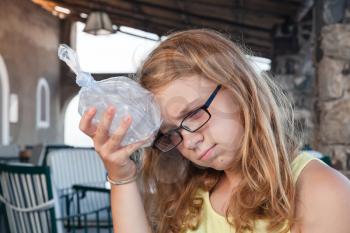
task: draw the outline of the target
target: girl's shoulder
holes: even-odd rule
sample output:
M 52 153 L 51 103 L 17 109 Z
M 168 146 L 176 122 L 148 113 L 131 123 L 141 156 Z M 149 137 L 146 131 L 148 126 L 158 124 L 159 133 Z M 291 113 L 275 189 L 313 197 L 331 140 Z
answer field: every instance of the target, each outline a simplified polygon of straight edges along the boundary
M 350 214 L 350 181 L 344 175 L 317 159 L 313 159 L 307 154 L 301 153 L 293 162 L 292 169 L 296 179 L 297 203 L 296 216 L 301 221 L 299 225 L 301 232 L 346 232 L 350 227 L 350 221 L 347 219 Z

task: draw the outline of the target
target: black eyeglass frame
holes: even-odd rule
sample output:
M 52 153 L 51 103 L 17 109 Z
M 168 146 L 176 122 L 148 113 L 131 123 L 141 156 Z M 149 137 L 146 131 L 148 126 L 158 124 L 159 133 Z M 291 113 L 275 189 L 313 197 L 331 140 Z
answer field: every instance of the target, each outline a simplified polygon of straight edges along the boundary
M 183 138 L 180 132 L 179 133 L 179 129 L 185 129 L 185 130 L 193 133 L 201 128 L 210 120 L 211 116 L 210 112 L 208 110 L 209 107 L 216 96 L 221 87 L 221 84 L 218 84 L 216 88 L 211 94 L 205 103 L 205 104 L 198 108 L 190 112 L 185 116 L 181 122 L 179 127 L 172 129 L 166 133 L 167 134 L 174 132 L 178 134 L 180 136 L 181 140 L 175 145 L 170 149 L 169 149 L 166 151 L 161 150 L 161 149 L 156 146 L 157 141 L 163 136 L 166 135 L 162 133 L 159 133 L 159 134 L 154 141 L 152 147 L 156 148 L 162 151 L 163 152 L 167 152 L 173 149 L 179 145 L 183 140 Z M 197 128 L 193 130 L 190 129 L 185 126 L 183 126 L 183 122 L 188 118 L 196 114 L 196 113 L 201 110 L 204 110 L 209 116 L 209 118 L 202 124 Z

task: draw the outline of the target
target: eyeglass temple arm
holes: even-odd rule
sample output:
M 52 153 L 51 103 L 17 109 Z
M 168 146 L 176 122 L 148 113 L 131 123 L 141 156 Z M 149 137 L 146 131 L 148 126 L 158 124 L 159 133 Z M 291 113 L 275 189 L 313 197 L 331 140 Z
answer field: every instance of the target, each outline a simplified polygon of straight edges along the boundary
M 221 83 L 220 86 L 219 84 L 210 96 L 209 98 L 204 105 L 205 108 L 208 108 L 215 97 L 217 93 L 220 89 L 221 87 Z

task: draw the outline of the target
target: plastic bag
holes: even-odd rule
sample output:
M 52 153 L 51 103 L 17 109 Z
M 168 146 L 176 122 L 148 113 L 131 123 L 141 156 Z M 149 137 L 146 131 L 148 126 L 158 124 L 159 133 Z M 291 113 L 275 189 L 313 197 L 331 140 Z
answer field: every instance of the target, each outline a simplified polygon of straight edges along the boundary
M 123 146 L 147 139 L 149 141 L 141 147 L 146 147 L 151 145 L 157 132 L 162 122 L 161 117 L 160 109 L 154 99 L 152 93 L 142 87 L 138 83 L 127 77 L 122 76 L 109 78 L 101 81 L 95 81 L 93 77 L 88 73 L 81 70 L 78 58 L 74 50 L 66 45 L 60 45 L 58 51 L 58 57 L 62 60 L 71 68 L 76 75 L 76 82 L 81 88 L 79 95 L 79 102 L 78 111 L 82 116 L 85 111 L 91 107 L 96 107 L 97 111 L 92 123 L 97 124 L 106 110 L 108 106 L 114 106 L 116 109 L 116 114 L 112 122 L 109 133 L 112 134 L 120 124 L 125 115 L 131 115 L 132 119 L 132 123 L 122 141 L 120 146 Z

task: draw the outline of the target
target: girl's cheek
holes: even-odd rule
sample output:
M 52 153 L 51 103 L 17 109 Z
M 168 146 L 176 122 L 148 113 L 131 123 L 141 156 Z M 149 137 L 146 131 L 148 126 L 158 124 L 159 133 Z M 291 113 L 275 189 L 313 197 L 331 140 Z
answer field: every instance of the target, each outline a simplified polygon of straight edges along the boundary
M 227 149 L 231 149 L 232 150 L 236 149 L 240 146 L 244 131 L 243 125 L 242 125 L 240 121 L 235 118 L 230 118 L 232 119 L 225 119 L 217 120 L 215 123 L 215 127 L 211 127 L 210 131 L 210 137 L 214 139 L 214 143 L 215 142 L 220 144 Z

